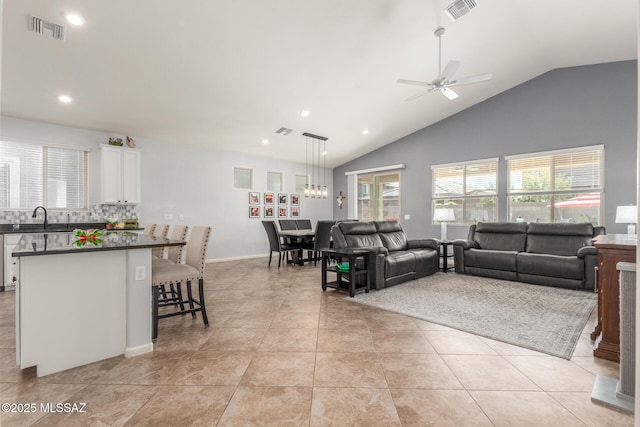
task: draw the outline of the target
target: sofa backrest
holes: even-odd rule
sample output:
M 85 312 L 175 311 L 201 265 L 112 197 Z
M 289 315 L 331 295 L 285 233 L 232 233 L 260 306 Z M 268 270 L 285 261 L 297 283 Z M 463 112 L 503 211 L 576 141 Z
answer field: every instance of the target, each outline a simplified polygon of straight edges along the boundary
M 475 229 L 471 240 L 475 241 L 481 249 L 495 250 L 516 251 L 521 252 L 525 250 L 527 223 L 494 222 L 488 223 L 480 222 L 475 225 Z
M 375 221 L 374 224 L 382 242 L 388 251 L 398 251 L 407 249 L 407 240 L 406 235 L 401 225 L 395 221 Z
M 526 252 L 533 253 L 539 253 L 563 256 L 575 256 L 581 247 L 591 245 L 591 241 L 594 236 L 594 226 L 590 223 L 529 223 L 527 231 L 527 237 Z
M 377 232 L 375 225 L 371 222 L 343 222 L 336 225 L 339 229 L 344 237 L 344 242 L 347 247 L 380 247 L 384 246 Z

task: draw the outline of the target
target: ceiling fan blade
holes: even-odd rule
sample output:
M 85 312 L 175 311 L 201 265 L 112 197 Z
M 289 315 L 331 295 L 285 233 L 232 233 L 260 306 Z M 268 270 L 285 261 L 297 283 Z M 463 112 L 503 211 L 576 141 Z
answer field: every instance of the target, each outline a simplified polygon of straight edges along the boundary
M 461 64 L 460 61 L 450 60 L 447 64 L 442 72 L 438 77 L 438 80 L 448 80 L 456 73 L 459 68 Z
M 434 88 L 430 88 L 430 89 L 425 90 L 411 96 L 405 99 L 405 102 L 414 100 L 425 95 L 430 92 L 434 91 Z
M 464 77 L 457 80 L 451 81 L 446 86 L 453 86 L 470 84 L 482 82 L 487 81 L 492 79 L 492 73 L 486 73 L 488 74 L 475 75 L 477 76 Z
M 397 82 L 399 83 L 412 85 L 423 86 L 431 87 L 434 86 L 430 83 L 419 81 L 410 80 L 402 79 L 398 79 Z
M 444 87 L 440 89 L 441 93 L 450 100 L 453 100 L 459 97 L 459 96 L 456 92 L 452 90 L 447 87 Z

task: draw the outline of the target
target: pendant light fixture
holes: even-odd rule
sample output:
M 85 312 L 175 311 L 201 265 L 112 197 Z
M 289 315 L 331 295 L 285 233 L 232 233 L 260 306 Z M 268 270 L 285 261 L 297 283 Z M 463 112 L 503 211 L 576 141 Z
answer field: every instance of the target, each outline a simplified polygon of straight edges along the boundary
M 326 183 L 326 145 L 327 137 L 320 136 L 305 132 L 303 135 L 305 138 L 305 146 L 306 150 L 305 161 L 305 168 L 307 176 L 307 183 L 305 184 L 304 197 L 321 198 L 326 199 L 328 195 Z M 322 181 L 320 181 L 321 175 L 320 171 L 321 167 L 323 168 L 322 175 Z M 309 175 L 309 169 L 311 169 L 311 175 Z

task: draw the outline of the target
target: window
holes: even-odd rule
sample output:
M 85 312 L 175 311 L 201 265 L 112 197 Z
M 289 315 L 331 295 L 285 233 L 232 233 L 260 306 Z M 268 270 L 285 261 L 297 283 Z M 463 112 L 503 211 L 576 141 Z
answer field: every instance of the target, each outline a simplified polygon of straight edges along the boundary
M 269 191 L 278 192 L 283 191 L 283 173 L 279 172 L 267 172 L 267 190 Z
M 509 174 L 509 221 L 540 222 L 589 222 L 597 225 L 601 223 L 604 167 L 604 146 L 593 146 L 574 149 L 507 157 Z
M 295 189 L 296 193 L 303 194 L 308 183 L 308 175 L 296 175 Z
M 358 175 L 358 219 L 363 221 L 386 220 L 400 220 L 400 173 L 395 173 L 362 175 Z
M 234 167 L 234 189 L 252 189 L 252 169 L 244 168 Z
M 470 224 L 480 221 L 497 221 L 497 177 L 498 159 L 487 159 L 474 161 L 432 166 L 432 204 L 433 210 L 446 207 L 452 209 L 455 217 L 453 224 Z
M 16 142 L 2 142 L 0 144 L 0 208 L 11 209 L 30 209 L 40 205 L 55 209 L 87 209 L 88 153 L 81 149 L 63 148 Z

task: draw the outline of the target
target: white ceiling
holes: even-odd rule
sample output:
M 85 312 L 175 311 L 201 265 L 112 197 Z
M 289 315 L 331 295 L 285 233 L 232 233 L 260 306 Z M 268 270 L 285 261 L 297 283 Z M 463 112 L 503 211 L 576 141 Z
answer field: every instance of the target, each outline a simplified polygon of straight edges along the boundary
M 555 68 L 623 60 L 637 59 L 637 0 L 478 0 L 479 6 L 454 23 L 442 11 L 450 0 L 107 0 L 4 0 L 2 35 L 2 113 L 6 115 L 156 140 L 198 145 L 295 161 L 304 161 L 304 132 L 327 136 L 327 166 L 337 166 Z M 443 64 L 452 58 L 463 62 L 455 77 L 493 72 L 492 82 L 458 87 L 459 98 L 451 102 L 437 92 L 407 103 L 403 100 L 421 89 L 395 83 L 398 78 L 430 81 L 438 74 L 436 27 L 446 27 L 443 43 Z M 84 27 L 67 26 L 66 42 L 57 41 L 28 32 L 27 13 L 62 24 L 64 11 L 78 11 L 86 20 Z M 71 105 L 61 105 L 56 99 L 63 92 L 75 99 Z M 282 126 L 295 129 L 288 137 L 273 133 Z M 304 108 L 312 113 L 306 119 L 299 115 Z

